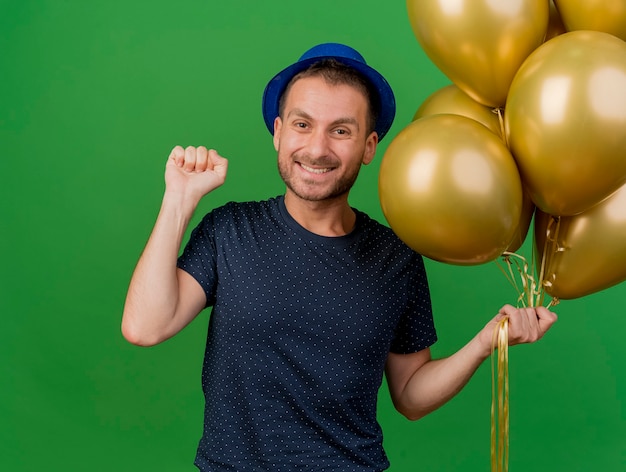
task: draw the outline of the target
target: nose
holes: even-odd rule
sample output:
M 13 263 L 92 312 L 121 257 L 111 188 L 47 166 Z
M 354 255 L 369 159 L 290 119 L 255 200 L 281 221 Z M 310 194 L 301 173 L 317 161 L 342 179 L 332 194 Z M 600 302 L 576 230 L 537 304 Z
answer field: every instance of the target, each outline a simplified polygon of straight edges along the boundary
M 327 156 L 329 154 L 330 140 L 329 135 L 322 129 L 318 128 L 312 130 L 308 137 L 307 146 L 306 144 L 307 151 L 311 157 L 315 158 Z

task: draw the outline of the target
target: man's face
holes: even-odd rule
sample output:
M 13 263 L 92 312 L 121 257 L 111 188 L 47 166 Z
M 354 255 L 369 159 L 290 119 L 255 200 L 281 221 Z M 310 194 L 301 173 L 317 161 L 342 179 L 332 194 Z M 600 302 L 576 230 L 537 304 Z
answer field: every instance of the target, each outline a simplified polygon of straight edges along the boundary
M 357 89 L 348 85 L 330 85 L 322 77 L 309 77 L 300 79 L 293 84 L 286 98 L 282 117 L 275 120 L 274 144 L 277 151 L 279 172 L 287 187 L 287 191 L 304 200 L 319 201 L 346 196 L 355 181 L 362 164 L 368 164 L 374 156 L 378 139 L 376 132 L 368 132 L 368 103 L 366 97 Z

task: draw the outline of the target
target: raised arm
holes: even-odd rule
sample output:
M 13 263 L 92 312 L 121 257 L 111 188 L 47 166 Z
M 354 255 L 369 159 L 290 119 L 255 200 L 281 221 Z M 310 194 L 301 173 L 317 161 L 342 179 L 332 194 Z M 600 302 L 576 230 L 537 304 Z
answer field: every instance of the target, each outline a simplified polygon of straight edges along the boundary
M 208 150 L 204 147 L 183 147 L 177 146 L 171 152 L 166 165 L 165 177 L 166 187 L 160 211 L 154 228 L 132 276 L 124 308 L 122 323 L 122 333 L 129 342 L 147 347 L 163 341 L 178 333 L 205 307 L 206 299 L 203 289 L 190 275 L 176 267 L 177 258 L 187 226 L 201 198 L 224 183 L 227 170 L 227 161 L 213 150 Z
M 442 359 L 432 360 L 428 349 L 412 354 L 389 354 L 386 367 L 386 377 L 392 399 L 396 409 L 409 419 L 416 420 L 437 409 L 459 393 L 485 359 L 490 356 L 493 330 L 500 319 L 505 316 L 509 316 L 509 344 L 531 343 L 539 340 L 556 320 L 556 315 L 543 307 L 518 309 L 506 304 L 495 317 L 468 343 L 453 355 Z

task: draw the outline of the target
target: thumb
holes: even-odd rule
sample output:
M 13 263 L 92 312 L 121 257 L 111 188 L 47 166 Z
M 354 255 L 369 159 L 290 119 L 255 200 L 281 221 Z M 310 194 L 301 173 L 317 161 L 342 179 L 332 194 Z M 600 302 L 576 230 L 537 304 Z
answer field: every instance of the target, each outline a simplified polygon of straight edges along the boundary
M 228 160 L 224 157 L 219 154 L 215 149 L 211 149 L 210 151 L 209 149 L 209 160 L 215 165 L 220 165 L 227 164 Z
M 210 166 L 214 172 L 223 177 L 225 177 L 227 172 L 228 164 L 228 160 L 220 155 L 215 149 L 211 149 L 208 156 L 209 158 Z

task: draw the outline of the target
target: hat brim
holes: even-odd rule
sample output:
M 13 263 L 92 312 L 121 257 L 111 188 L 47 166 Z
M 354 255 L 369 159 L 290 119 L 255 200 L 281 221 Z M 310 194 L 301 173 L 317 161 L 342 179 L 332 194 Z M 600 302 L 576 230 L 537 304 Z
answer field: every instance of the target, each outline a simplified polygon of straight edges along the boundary
M 344 57 L 332 56 L 320 56 L 301 60 L 284 69 L 273 77 L 266 87 L 263 95 L 262 106 L 264 121 L 270 133 L 274 134 L 274 121 L 279 115 L 279 101 L 288 84 L 294 76 L 303 71 L 318 61 L 326 59 L 334 59 L 357 70 L 369 81 L 378 95 L 380 106 L 380 112 L 375 127 L 380 142 L 387 133 L 393 123 L 396 108 L 395 97 L 391 88 L 386 79 L 374 69 L 364 63 Z

